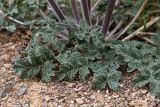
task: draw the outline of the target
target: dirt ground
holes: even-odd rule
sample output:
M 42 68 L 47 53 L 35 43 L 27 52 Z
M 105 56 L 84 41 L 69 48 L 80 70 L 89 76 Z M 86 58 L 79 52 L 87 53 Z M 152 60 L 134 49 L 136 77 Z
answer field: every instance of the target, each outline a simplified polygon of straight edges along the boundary
M 8 35 L 0 34 L 0 107 L 160 107 L 160 101 L 156 99 L 152 96 L 148 92 L 145 87 L 141 88 L 133 88 L 131 85 L 131 81 L 134 75 L 132 75 L 126 74 L 123 81 L 121 82 L 121 86 L 119 91 L 115 92 L 108 90 L 102 92 L 100 91 L 94 91 L 90 89 L 90 82 L 88 81 L 81 83 L 78 81 L 73 83 L 53 81 L 49 83 L 43 83 L 35 78 L 29 80 L 23 81 L 19 78 L 19 77 L 14 71 L 12 67 L 12 63 L 15 59 L 15 57 L 19 55 L 21 51 L 19 51 L 22 47 L 22 40 L 14 35 L 14 38 L 13 35 L 10 38 Z

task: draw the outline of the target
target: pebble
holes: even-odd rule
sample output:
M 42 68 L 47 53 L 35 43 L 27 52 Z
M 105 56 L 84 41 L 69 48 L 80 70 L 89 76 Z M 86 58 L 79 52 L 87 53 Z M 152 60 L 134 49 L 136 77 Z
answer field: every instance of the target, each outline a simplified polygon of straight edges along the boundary
M 16 101 L 13 105 L 12 107 L 22 107 L 22 105 L 20 101 Z
M 81 107 L 92 107 L 92 106 L 88 104 L 85 104 L 81 105 Z
M 24 102 L 23 107 L 30 107 L 30 101 L 25 101 L 25 104 Z
M 84 91 L 84 95 L 87 95 L 89 93 L 85 92 Z
M 24 95 L 26 92 L 28 88 L 27 85 L 23 85 L 25 84 L 21 85 L 17 92 L 17 95 L 20 96 Z
M 12 81 L 7 81 L 4 86 L 4 90 L 5 92 L 9 92 L 13 87 L 14 86 L 16 85 L 16 81 L 14 80 L 10 80 Z
M 6 92 L 4 90 L 0 90 L 0 97 L 3 98 L 6 96 Z
M 76 101 L 78 104 L 83 104 L 83 100 L 81 98 L 77 98 Z
M 30 107 L 30 105 L 26 103 L 26 104 L 23 105 L 23 107 Z
M 109 90 L 107 88 L 106 93 L 108 96 L 109 94 Z
M 71 104 L 74 104 L 75 103 L 72 99 L 71 102 Z
M 124 102 L 120 102 L 122 103 L 118 104 L 118 107 L 126 107 L 125 103 Z
M 70 83 L 66 86 L 70 88 L 71 88 L 75 86 L 75 83 Z
M 95 95 L 91 95 L 90 98 L 92 99 L 96 99 L 96 96 Z
M 144 90 L 140 90 L 140 92 L 143 94 L 145 94 L 149 91 L 142 89 Z
M 48 95 L 44 97 L 46 98 L 45 99 L 47 102 L 51 100 L 51 99 Z
M 11 58 L 11 64 L 15 64 L 15 63 L 18 58 L 19 57 L 15 56 Z

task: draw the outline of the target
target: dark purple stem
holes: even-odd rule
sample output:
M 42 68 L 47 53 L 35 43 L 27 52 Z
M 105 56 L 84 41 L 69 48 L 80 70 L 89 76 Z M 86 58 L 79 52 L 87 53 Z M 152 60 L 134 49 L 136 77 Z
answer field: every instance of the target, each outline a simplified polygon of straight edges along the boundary
M 51 7 L 55 12 L 59 20 L 61 20 L 61 21 L 65 20 L 65 19 L 64 15 L 62 11 L 58 5 L 55 0 L 47 0 L 48 2 L 51 6 Z
M 106 34 L 109 28 L 110 21 L 112 16 L 112 14 L 116 0 L 109 0 L 108 8 L 103 22 L 102 27 L 102 33 L 105 34 Z
M 84 16 L 88 24 L 91 25 L 91 21 L 89 11 L 88 4 L 87 0 L 81 0 L 82 4 L 82 8 L 84 13 Z
M 91 6 L 91 0 L 88 0 L 88 6 L 89 12 L 90 14 Z
M 73 15 L 79 25 L 80 22 L 80 15 L 77 8 L 77 1 L 75 0 L 70 0 L 72 8 L 72 11 Z

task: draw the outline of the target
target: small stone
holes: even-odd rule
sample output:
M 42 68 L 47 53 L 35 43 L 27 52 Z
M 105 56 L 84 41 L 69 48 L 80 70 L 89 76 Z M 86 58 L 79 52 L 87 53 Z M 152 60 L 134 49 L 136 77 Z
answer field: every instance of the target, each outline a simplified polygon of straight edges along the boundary
M 96 99 L 96 96 L 95 95 L 91 95 L 90 98 L 92 99 Z
M 78 104 L 83 104 L 83 100 L 81 98 L 77 98 L 76 101 Z
M 27 86 L 23 84 L 24 85 L 21 85 L 17 92 L 17 95 L 20 96 L 24 95 L 26 92 L 28 88 Z
M 26 101 L 23 106 L 24 107 L 30 107 L 30 101 Z
M 46 98 L 45 99 L 47 102 L 51 100 L 51 99 L 48 95 L 44 97 Z
M 115 95 L 112 97 L 117 98 L 119 97 L 119 95 Z
M 22 107 L 22 106 L 21 102 L 17 101 L 13 104 L 13 107 Z
M 9 62 L 9 56 L 6 54 L 5 54 L 1 56 L 2 58 L 5 62 Z
M 102 91 L 98 90 L 97 93 L 100 93 Z
M 84 95 L 87 95 L 89 93 L 85 92 L 84 91 Z
M 12 93 L 7 93 L 7 96 L 10 97 L 12 96 Z
M 26 103 L 26 104 L 23 105 L 23 107 L 30 107 L 30 105 Z
M 3 98 L 6 96 L 6 92 L 4 90 L 0 90 L 0 97 Z
M 75 105 L 74 104 L 70 104 L 69 107 L 75 107 Z
M 71 102 L 71 104 L 74 104 L 75 103 L 72 99 Z
M 107 88 L 106 93 L 108 96 L 109 94 L 109 90 Z
M 13 87 L 14 86 L 16 85 L 16 81 L 15 80 L 11 80 L 11 81 L 6 82 L 4 86 L 4 90 L 5 92 L 9 92 Z
M 125 103 L 124 102 L 120 102 L 122 103 L 118 104 L 118 107 L 126 107 Z
M 145 94 L 149 91 L 142 89 L 144 90 L 140 90 L 140 92 L 143 94 Z
M 80 106 L 83 107 L 93 107 L 87 104 L 83 104 L 83 105 Z
M 11 59 L 11 64 L 15 64 L 15 63 L 18 58 L 17 56 L 12 58 Z
M 120 84 L 121 89 L 123 86 L 123 84 Z
M 75 85 L 75 83 L 69 83 L 67 86 L 70 88 L 74 87 Z

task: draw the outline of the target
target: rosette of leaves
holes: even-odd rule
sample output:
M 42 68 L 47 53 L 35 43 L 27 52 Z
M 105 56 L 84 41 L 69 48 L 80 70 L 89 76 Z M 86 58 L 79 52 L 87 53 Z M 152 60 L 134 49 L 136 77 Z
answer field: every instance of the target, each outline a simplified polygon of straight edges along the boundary
M 53 71 L 54 66 L 52 62 L 54 58 L 53 54 L 52 54 L 51 50 L 50 50 L 45 46 L 38 46 L 31 49 L 30 49 L 25 57 L 21 57 L 20 59 L 16 61 L 14 65 L 14 70 L 15 68 L 16 73 L 20 73 L 21 74 L 21 78 L 23 79 L 27 79 L 35 76 L 40 76 L 42 80 L 43 81 L 47 82 L 51 80 L 51 76 L 54 76 L 54 69 Z
M 86 79 L 90 75 L 93 79 L 92 84 L 92 88 L 97 89 L 104 89 L 104 87 L 108 85 L 110 88 L 114 90 L 118 89 L 119 84 L 119 80 L 120 80 L 122 76 L 120 71 L 117 70 L 119 66 L 120 63 L 119 56 L 116 56 L 116 55 L 110 47 L 106 44 L 102 38 L 102 35 L 100 35 L 100 28 L 98 27 L 93 27 L 85 25 L 85 22 L 81 23 L 80 27 L 70 22 L 66 23 L 65 23 L 65 26 L 70 26 L 71 32 L 69 32 L 69 40 L 67 41 L 63 41 L 57 38 L 55 35 L 58 32 L 56 31 L 61 32 L 64 30 L 62 26 L 62 29 L 57 29 L 57 27 L 49 25 L 48 26 L 44 26 L 40 29 L 39 30 L 44 32 L 38 32 L 34 34 L 29 45 L 28 46 L 26 50 L 27 56 L 24 58 L 22 58 L 15 63 L 14 67 L 16 71 L 21 73 L 21 77 L 24 79 L 27 79 L 34 76 L 40 76 L 42 81 L 49 81 L 53 75 L 59 80 L 63 80 L 72 81 L 76 79 L 80 79 L 82 81 Z M 59 63 L 59 68 L 55 71 L 55 67 L 53 63 L 55 60 L 58 65 Z M 103 76 L 103 80 L 99 79 L 102 75 Z M 61 26 L 61 24 L 57 24 L 57 26 Z M 99 85 L 100 83 L 104 85 Z M 72 27 L 75 29 L 71 29 Z
M 113 46 L 116 50 L 117 54 L 119 54 L 123 56 L 126 63 L 127 63 L 128 67 L 128 72 L 131 72 L 135 70 L 135 69 L 139 70 L 139 74 L 135 77 L 133 81 L 133 85 L 137 87 L 141 87 L 147 85 L 149 85 L 150 91 L 152 94 L 159 98 L 160 98 L 160 61 L 159 63 L 160 54 L 158 53 L 159 47 L 156 47 L 148 45 L 142 42 L 132 41 L 128 42 L 122 43 L 121 44 Z M 157 38 L 159 38 L 158 36 Z

